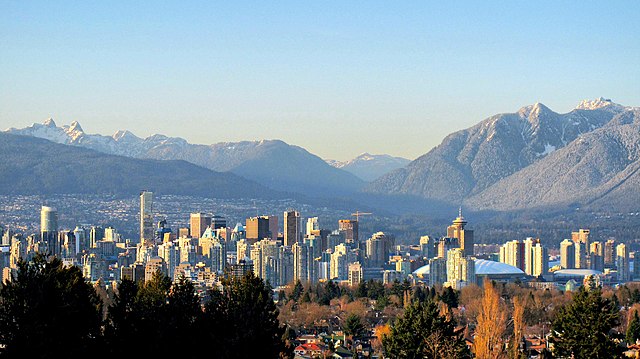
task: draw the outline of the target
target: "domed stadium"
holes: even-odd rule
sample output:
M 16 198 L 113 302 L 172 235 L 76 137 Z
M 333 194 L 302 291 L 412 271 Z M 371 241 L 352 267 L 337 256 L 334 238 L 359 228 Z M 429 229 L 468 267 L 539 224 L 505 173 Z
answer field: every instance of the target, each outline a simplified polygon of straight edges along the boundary
M 496 281 L 503 282 L 511 282 L 519 279 L 521 280 L 526 278 L 526 274 L 520 269 L 505 263 L 481 259 L 476 259 L 474 267 L 478 284 L 481 284 L 485 278 Z M 414 276 L 419 278 L 428 279 L 429 275 L 429 265 L 422 266 L 413 272 Z

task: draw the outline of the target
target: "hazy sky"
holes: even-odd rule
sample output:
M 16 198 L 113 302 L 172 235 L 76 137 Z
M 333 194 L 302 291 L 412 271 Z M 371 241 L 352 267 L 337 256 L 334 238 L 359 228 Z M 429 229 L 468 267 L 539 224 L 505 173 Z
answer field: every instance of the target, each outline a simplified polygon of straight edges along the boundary
M 393 1 L 243 2 L 147 1 L 32 1 L 4 0 L 0 2 L 0 128 L 23 127 L 52 116 L 60 126 L 77 119 L 88 133 L 111 134 L 119 129 L 128 129 L 142 137 L 157 133 L 183 137 L 194 143 L 266 139 L 280 139 L 303 147 L 324 158 L 346 160 L 363 152 L 392 154 L 413 159 L 440 143 L 444 135 L 470 126 L 493 114 L 516 111 L 522 106 L 540 101 L 558 112 L 568 112 L 583 99 L 603 96 L 625 105 L 640 106 L 640 2 L 636 1 L 436 1 L 397 2 Z

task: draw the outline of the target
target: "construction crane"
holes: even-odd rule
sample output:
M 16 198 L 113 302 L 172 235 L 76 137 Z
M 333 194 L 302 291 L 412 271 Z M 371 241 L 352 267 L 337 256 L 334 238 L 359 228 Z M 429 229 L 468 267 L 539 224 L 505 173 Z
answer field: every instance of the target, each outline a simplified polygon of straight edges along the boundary
M 356 221 L 359 221 L 359 216 L 362 215 L 372 215 L 372 213 L 368 212 L 364 212 L 356 211 L 356 212 L 351 214 L 351 216 L 355 216 L 356 217 Z

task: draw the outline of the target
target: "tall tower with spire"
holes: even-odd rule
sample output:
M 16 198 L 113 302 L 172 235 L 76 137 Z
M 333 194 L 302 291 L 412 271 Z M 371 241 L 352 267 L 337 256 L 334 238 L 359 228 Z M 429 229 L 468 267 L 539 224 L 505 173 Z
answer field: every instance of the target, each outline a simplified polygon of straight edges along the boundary
M 457 238 L 461 248 L 464 252 L 464 256 L 472 256 L 474 253 L 474 235 L 473 230 L 465 229 L 465 226 L 467 223 L 462 214 L 462 210 L 460 206 L 459 211 L 459 215 L 447 229 L 447 237 L 452 238 Z

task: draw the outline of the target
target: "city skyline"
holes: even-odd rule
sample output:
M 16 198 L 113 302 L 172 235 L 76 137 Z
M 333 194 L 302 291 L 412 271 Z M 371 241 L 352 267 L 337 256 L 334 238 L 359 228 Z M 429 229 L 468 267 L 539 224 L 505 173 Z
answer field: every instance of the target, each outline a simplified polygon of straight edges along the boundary
M 21 127 L 52 117 L 61 123 L 80 122 L 93 133 L 110 134 L 125 128 L 143 137 L 159 133 L 203 144 L 280 138 L 327 159 L 348 160 L 363 152 L 382 153 L 413 159 L 437 145 L 450 132 L 468 127 L 489 116 L 541 101 L 556 112 L 567 113 L 582 100 L 603 96 L 630 107 L 640 103 L 636 61 L 640 52 L 634 18 L 639 6 L 634 3 L 581 3 L 579 7 L 548 2 L 532 4 L 475 3 L 437 4 L 407 3 L 399 5 L 333 3 L 313 6 L 288 3 L 273 5 L 177 3 L 154 6 L 119 3 L 109 5 L 32 2 L 4 4 L 0 13 L 0 38 L 7 55 L 0 58 L 0 128 Z M 207 128 L 215 129 L 215 141 L 211 136 Z

